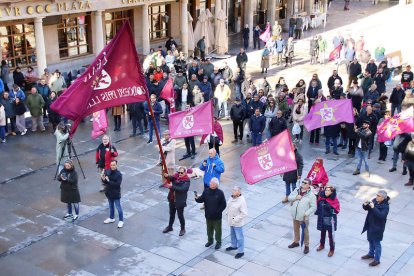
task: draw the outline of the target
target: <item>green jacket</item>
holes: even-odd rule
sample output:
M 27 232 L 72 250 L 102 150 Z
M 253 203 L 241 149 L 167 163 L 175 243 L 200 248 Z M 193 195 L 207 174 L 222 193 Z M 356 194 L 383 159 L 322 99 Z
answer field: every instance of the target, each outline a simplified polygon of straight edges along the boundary
M 42 115 L 42 108 L 44 107 L 45 103 L 42 96 L 38 93 L 37 92 L 34 94 L 29 94 L 26 100 L 26 103 L 30 111 L 30 113 L 33 117 L 37 117 Z
M 327 47 L 327 43 L 325 39 L 318 39 L 318 45 L 319 51 L 326 51 Z

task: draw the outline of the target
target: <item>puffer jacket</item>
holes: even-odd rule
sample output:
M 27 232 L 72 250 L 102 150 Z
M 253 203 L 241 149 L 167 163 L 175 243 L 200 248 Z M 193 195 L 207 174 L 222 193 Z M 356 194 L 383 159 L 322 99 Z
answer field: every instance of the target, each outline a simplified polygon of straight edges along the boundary
M 201 162 L 199 169 L 205 172 L 203 180 L 204 181 L 204 185 L 205 187 L 209 187 L 210 181 L 213 177 L 216 177 L 219 181 L 221 175 L 225 170 L 224 164 L 222 160 L 220 159 L 218 155 L 217 155 L 213 158 L 210 157 L 205 160 L 204 160 L 207 164 L 205 167 Z
M 229 226 L 238 227 L 242 227 L 245 223 L 245 218 L 248 214 L 246 201 L 242 194 L 239 196 L 235 198 L 231 197 L 227 204 L 227 219 Z
M 304 221 L 304 216 L 310 217 L 309 216 L 315 213 L 316 209 L 316 198 L 310 189 L 304 193 L 303 197 L 299 200 L 296 199 L 296 196 L 301 194 L 301 187 L 297 187 L 288 197 L 289 202 L 291 202 L 291 208 L 290 206 L 292 218 L 299 221 Z

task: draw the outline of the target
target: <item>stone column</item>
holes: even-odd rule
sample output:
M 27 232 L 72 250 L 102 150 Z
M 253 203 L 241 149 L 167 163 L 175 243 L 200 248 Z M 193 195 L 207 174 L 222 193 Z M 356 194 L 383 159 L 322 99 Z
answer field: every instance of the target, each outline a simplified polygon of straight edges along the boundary
M 267 11 L 267 19 L 270 23 L 272 27 L 273 26 L 275 22 L 275 14 L 276 4 L 276 0 L 268 0 Z
M 305 4 L 304 6 L 305 12 L 306 12 L 308 16 L 313 12 L 313 0 L 305 0 Z
M 44 36 L 43 27 L 42 23 L 44 17 L 36 17 L 34 21 L 35 36 L 36 50 L 36 55 L 38 74 L 39 76 L 43 74 L 44 70 L 47 67 L 46 54 Z
M 188 55 L 188 10 L 187 11 L 188 0 L 181 0 L 181 37 L 182 51 L 187 57 Z
M 251 31 L 251 33 L 249 37 L 249 45 L 253 45 L 253 30 L 255 26 L 253 22 L 253 18 L 254 8 L 253 9 L 254 0 L 246 0 L 245 3 L 247 5 L 247 9 L 246 7 L 245 12 L 247 12 L 247 24 L 248 24 Z
M 142 27 L 143 43 L 142 48 L 143 46 L 143 54 L 145 55 L 149 54 L 150 48 L 150 41 L 149 34 L 150 36 L 149 17 L 148 10 L 149 6 L 148 4 L 144 4 L 142 7 Z
M 295 8 L 295 0 L 289 0 L 287 4 L 286 15 L 284 23 L 284 28 L 285 30 L 289 30 L 289 19 L 293 17 Z
M 216 0 L 215 3 L 215 11 L 214 13 L 216 17 L 217 15 L 219 10 L 222 9 L 222 4 L 221 0 Z
M 104 34 L 103 27 L 102 14 L 102 10 L 98 10 L 94 12 L 95 18 L 95 47 L 96 55 L 97 55 L 101 52 L 104 47 Z

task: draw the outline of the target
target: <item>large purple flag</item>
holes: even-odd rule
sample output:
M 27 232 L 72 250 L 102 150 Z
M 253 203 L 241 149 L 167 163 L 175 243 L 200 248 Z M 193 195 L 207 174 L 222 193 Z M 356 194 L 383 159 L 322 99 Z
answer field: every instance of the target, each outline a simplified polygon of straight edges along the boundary
M 131 29 L 128 21 L 125 21 L 120 30 L 107 46 L 100 53 L 90 65 L 86 71 L 52 104 L 51 108 L 61 115 L 74 121 L 74 124 L 71 131 L 72 136 L 81 120 L 86 116 L 95 112 L 111 107 L 125 104 L 133 102 L 141 102 L 146 100 L 148 95 L 145 78 L 142 71 L 137 54 Z
M 352 101 L 348 99 L 344 100 L 330 100 L 315 104 L 311 109 L 309 113 L 305 116 L 304 121 L 305 128 L 309 131 L 322 127 L 326 126 L 335 125 L 342 122 L 353 123 L 354 119 Z

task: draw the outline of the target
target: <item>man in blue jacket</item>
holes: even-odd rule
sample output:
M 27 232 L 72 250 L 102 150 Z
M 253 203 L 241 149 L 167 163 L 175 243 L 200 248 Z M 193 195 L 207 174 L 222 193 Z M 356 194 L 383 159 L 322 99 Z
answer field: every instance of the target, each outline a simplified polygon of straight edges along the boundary
M 45 79 L 42 78 L 38 84 L 37 83 L 36 87 L 39 93 L 43 98 L 43 100 L 47 103 L 49 100 L 49 96 L 51 92 L 49 85 L 47 84 Z M 47 118 L 46 109 L 47 111 L 47 104 L 46 104 L 45 105 L 43 108 L 43 117 L 46 118 Z
M 265 128 L 266 123 L 266 119 L 265 118 L 261 113 L 260 107 L 255 109 L 255 114 L 250 117 L 250 132 L 251 130 L 252 140 L 253 146 L 257 146 L 261 144 L 262 142 L 262 134 Z
M 200 170 L 204 171 L 204 176 L 203 181 L 204 185 L 204 189 L 208 189 L 209 188 L 210 180 L 214 177 L 216 177 L 219 181 L 221 175 L 225 170 L 223 161 L 221 160 L 217 154 L 216 150 L 213 148 L 209 150 L 209 157 L 203 161 L 203 163 L 199 166 Z
M 162 108 L 159 102 L 157 102 L 157 98 L 155 94 L 151 94 L 151 105 L 154 113 L 155 121 L 158 131 L 159 133 L 160 131 L 160 115 L 163 113 Z M 147 102 L 145 102 L 145 113 L 147 114 L 149 127 L 149 139 L 146 144 L 148 144 L 152 143 L 153 134 L 154 128 L 153 124 L 150 110 Z
M 208 82 L 208 76 L 204 75 L 203 77 L 203 81 L 200 83 L 199 87 L 201 91 L 205 102 L 209 101 L 211 99 L 212 95 L 212 87 L 210 82 Z

